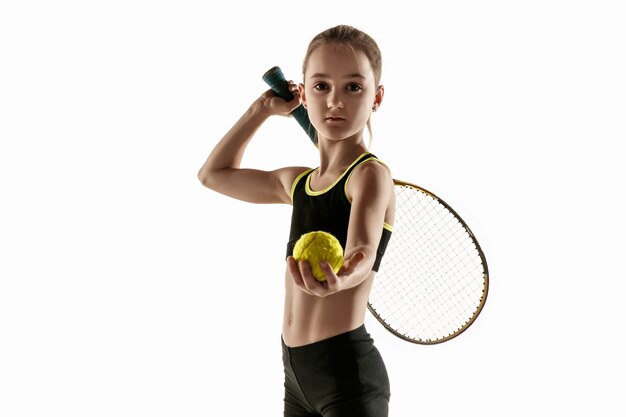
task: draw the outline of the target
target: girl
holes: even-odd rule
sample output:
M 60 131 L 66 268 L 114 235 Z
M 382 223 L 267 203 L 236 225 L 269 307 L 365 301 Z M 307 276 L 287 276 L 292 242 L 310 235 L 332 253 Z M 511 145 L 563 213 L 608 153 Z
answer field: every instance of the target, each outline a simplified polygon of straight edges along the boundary
M 389 169 L 368 152 L 362 135 L 372 113 L 381 105 L 385 89 L 380 84 L 382 61 L 378 46 L 370 36 L 350 26 L 340 25 L 322 32 L 311 41 L 303 63 L 303 83 L 297 85 L 288 81 L 295 98 L 288 102 L 267 91 L 258 98 L 215 147 L 198 173 L 202 185 L 228 196 L 253 203 L 284 203 L 293 205 L 291 229 L 287 250 L 284 315 L 282 330 L 283 359 L 285 376 L 284 416 L 365 417 L 387 417 L 390 392 L 386 368 L 364 325 L 365 313 L 370 290 L 392 230 L 395 204 L 392 178 Z M 310 119 L 317 132 L 320 160 L 318 168 L 290 167 L 269 171 L 239 168 L 247 145 L 256 131 L 269 116 L 287 115 L 301 104 L 307 108 Z M 336 236 L 342 244 L 345 255 L 344 264 L 337 274 L 325 263 L 321 264 L 327 278 L 323 283 L 314 279 L 307 262 L 297 263 L 291 255 L 296 240 L 305 232 L 323 230 Z

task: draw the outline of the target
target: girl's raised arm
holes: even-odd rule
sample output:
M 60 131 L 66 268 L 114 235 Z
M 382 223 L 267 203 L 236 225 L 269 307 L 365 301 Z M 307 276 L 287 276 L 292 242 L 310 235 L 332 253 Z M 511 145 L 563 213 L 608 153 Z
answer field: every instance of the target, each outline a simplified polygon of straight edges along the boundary
M 291 183 L 296 176 L 307 168 L 301 167 L 291 167 L 270 171 L 239 168 L 245 150 L 254 134 L 267 118 L 273 115 L 287 115 L 300 104 L 296 86 L 290 80 L 290 86 L 295 96 L 293 100 L 288 102 L 268 90 L 256 100 L 219 142 L 213 150 L 199 171 L 197 176 L 203 185 L 225 195 L 248 202 L 257 203 L 290 203 L 290 191 Z

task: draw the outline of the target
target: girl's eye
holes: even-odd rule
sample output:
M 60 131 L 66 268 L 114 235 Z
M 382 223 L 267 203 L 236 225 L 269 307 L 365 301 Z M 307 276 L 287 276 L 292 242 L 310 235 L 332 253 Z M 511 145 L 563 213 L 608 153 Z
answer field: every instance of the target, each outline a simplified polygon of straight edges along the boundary
M 362 89 L 360 85 L 356 84 L 349 84 L 347 88 L 349 91 L 356 92 L 360 91 Z
M 327 87 L 326 83 L 319 83 L 315 85 L 314 86 L 313 88 L 317 90 L 323 90 L 327 89 Z

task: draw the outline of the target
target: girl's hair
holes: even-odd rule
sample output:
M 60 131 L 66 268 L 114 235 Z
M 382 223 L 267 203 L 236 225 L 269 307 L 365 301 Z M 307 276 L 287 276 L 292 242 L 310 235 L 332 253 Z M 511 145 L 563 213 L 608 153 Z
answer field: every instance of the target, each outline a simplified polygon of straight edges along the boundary
M 328 29 L 320 33 L 313 38 L 310 43 L 303 61 L 302 71 L 303 77 L 305 73 L 308 60 L 312 52 L 320 46 L 327 44 L 335 44 L 347 47 L 354 53 L 358 50 L 364 53 L 367 57 L 373 70 L 376 89 L 380 85 L 380 81 L 382 72 L 382 58 L 380 50 L 374 39 L 364 32 L 349 25 L 339 25 Z M 367 126 L 370 137 L 370 146 L 373 135 L 372 133 L 370 120 L 368 118 Z

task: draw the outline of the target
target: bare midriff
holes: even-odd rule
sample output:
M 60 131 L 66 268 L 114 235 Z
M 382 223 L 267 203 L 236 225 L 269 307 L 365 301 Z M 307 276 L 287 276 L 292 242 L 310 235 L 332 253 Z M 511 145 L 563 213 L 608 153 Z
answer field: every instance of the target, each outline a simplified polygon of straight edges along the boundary
M 358 286 L 338 292 L 329 296 L 322 298 L 308 294 L 295 285 L 287 270 L 285 277 L 285 303 L 282 334 L 284 343 L 290 347 L 295 347 L 310 344 L 343 333 L 356 329 L 364 323 L 367 303 L 375 272 L 371 272 L 370 276 Z

